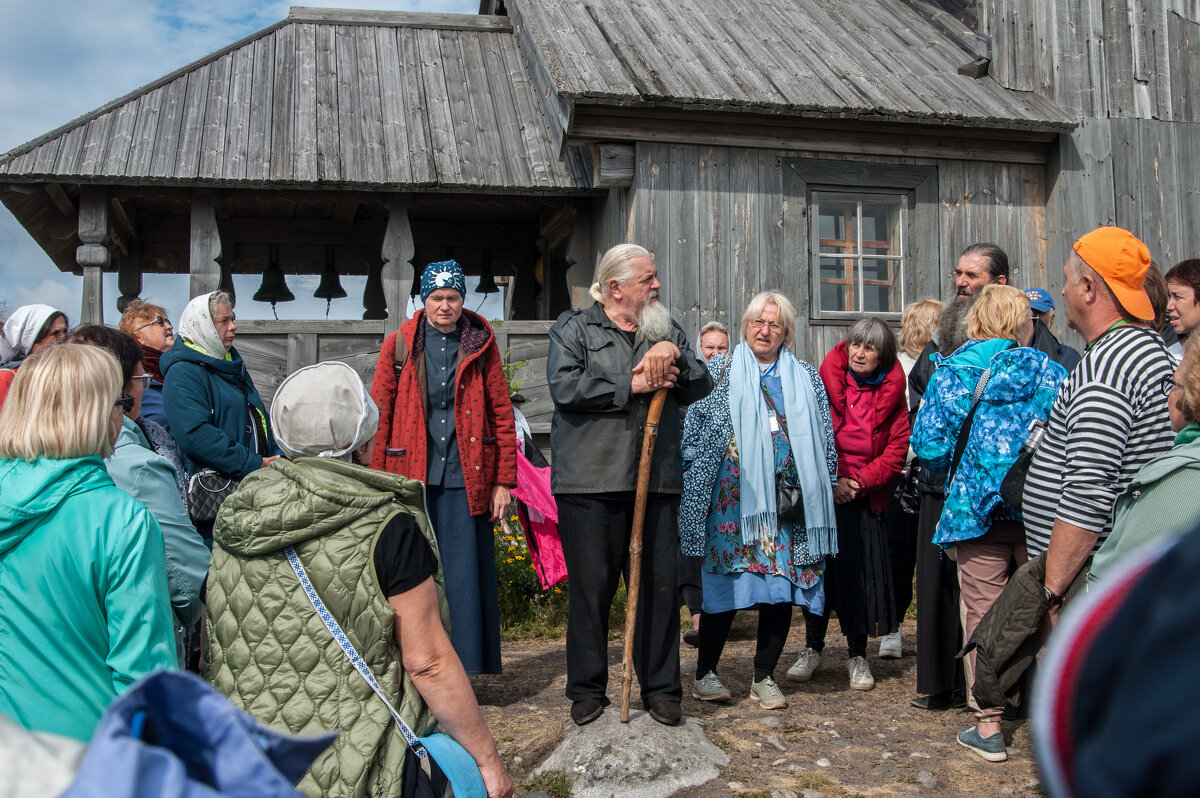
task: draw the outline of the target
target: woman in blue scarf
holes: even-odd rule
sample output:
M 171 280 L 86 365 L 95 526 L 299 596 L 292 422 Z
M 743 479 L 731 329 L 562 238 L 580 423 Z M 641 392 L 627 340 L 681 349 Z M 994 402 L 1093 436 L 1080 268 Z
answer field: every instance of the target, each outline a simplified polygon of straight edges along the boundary
M 757 294 L 741 318 L 742 341 L 731 354 L 714 356 L 707 364 L 718 387 L 687 410 L 683 449 L 692 456 L 685 464 L 684 489 L 680 511 L 680 531 L 683 554 L 704 557 L 702 575 L 703 599 L 694 697 L 704 701 L 730 700 L 731 694 L 717 676 L 716 667 L 737 610 L 758 607 L 759 621 L 751 694 L 765 709 L 784 709 L 788 703 L 772 677 L 788 635 L 793 604 L 821 613 L 824 602 L 822 581 L 824 557 L 836 554 L 836 531 L 832 486 L 836 478 L 836 456 L 828 399 L 816 369 L 784 348 L 795 340 L 795 311 L 790 301 L 778 291 Z M 777 515 L 776 479 L 783 474 L 802 489 L 803 520 L 781 521 Z

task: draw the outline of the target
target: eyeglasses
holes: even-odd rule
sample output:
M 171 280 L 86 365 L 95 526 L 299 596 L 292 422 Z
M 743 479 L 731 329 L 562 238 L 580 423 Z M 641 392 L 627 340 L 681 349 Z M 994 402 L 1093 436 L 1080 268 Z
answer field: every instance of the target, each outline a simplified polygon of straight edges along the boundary
M 143 391 L 147 389 L 153 377 L 151 374 L 134 375 L 130 381 L 141 381 Z
M 114 407 L 118 407 L 126 414 L 132 411 L 134 404 L 134 397 L 128 394 L 122 394 L 121 397 L 114 402 Z
M 163 327 L 169 326 L 170 322 L 164 317 L 159 315 L 152 320 L 135 328 L 134 331 L 138 331 L 152 325 L 157 325 Z
M 760 318 L 758 318 L 751 321 L 748 326 L 752 331 L 759 331 L 765 327 L 773 334 L 780 333 L 783 329 L 782 325 L 775 322 L 768 322 Z
M 1160 383 L 1160 388 L 1164 396 L 1170 397 L 1169 396 L 1174 387 L 1178 385 L 1171 375 L 1164 375 Z

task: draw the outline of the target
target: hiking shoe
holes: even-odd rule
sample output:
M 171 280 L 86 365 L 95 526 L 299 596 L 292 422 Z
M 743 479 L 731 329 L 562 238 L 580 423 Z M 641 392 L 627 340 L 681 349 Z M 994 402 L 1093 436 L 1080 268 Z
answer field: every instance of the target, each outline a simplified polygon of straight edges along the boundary
M 649 715 L 656 721 L 662 724 L 670 726 L 675 726 L 680 724 L 682 720 L 680 702 L 664 699 L 652 703 L 648 710 Z
M 900 659 L 902 656 L 902 647 L 901 632 L 899 631 L 881 637 L 879 655 L 880 659 Z
M 861 656 L 857 656 L 850 659 L 848 663 L 848 670 L 851 689 L 865 691 L 871 690 L 875 687 L 875 682 L 867 660 Z
M 694 683 L 693 696 L 697 699 L 704 701 L 729 701 L 732 697 L 731 692 L 721 683 L 715 671 L 711 671 L 700 679 L 696 679 Z
M 972 726 L 958 731 L 957 738 L 958 742 L 989 762 L 1002 762 L 1007 760 L 1007 753 L 1002 733 L 998 732 L 986 738 L 981 736 L 976 726 Z
M 583 726 L 599 718 L 605 708 L 609 703 L 607 697 L 601 698 L 592 698 L 573 701 L 571 709 L 571 719 L 578 726 Z
M 752 681 L 750 697 L 757 700 L 762 708 L 768 710 L 779 710 L 787 708 L 788 702 L 777 684 L 771 677 L 767 676 L 760 681 Z
M 796 681 L 808 681 L 819 668 L 822 662 L 822 655 L 808 646 L 798 657 L 792 667 L 787 670 L 787 678 Z

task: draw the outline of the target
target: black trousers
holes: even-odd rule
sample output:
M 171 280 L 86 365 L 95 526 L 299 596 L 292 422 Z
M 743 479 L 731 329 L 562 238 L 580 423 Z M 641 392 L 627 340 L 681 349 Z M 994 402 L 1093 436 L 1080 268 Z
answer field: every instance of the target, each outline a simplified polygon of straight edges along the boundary
M 919 520 L 917 515 L 906 513 L 901 509 L 899 500 L 893 497 L 889 501 L 884 512 L 888 543 L 888 551 L 892 577 L 897 621 L 902 624 L 905 613 L 912 602 L 913 594 L 913 583 L 917 553 L 917 531 Z
M 755 682 L 772 675 L 782 654 L 790 628 L 793 605 L 789 603 L 757 605 L 758 617 L 757 643 L 753 661 Z M 701 612 L 701 618 L 696 676 L 700 678 L 715 670 L 719 661 L 737 610 L 714 613 Z
M 559 514 L 559 526 L 569 578 L 569 596 L 567 638 L 567 697 L 573 701 L 605 697 L 608 680 L 608 639 L 610 607 L 623 573 L 628 581 L 628 552 L 634 502 L 632 497 L 622 494 L 556 495 Z M 633 659 L 644 708 L 659 700 L 682 700 L 679 659 L 679 612 L 677 574 L 679 543 L 677 524 L 679 496 L 651 495 L 647 502 L 643 533 L 642 565 Z
M 959 610 L 960 595 L 956 563 L 946 556 L 940 547 L 932 543 L 934 532 L 942 511 L 943 501 L 924 493 L 919 514 L 916 573 L 917 609 L 917 692 L 926 695 L 948 692 L 963 686 L 962 663 L 954 657 L 963 644 Z

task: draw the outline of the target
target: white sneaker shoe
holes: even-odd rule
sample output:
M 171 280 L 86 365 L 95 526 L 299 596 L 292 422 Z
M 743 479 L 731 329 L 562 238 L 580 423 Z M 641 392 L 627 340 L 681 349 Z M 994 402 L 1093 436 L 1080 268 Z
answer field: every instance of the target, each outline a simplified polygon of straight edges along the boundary
M 848 663 L 848 668 L 850 688 L 855 690 L 868 691 L 873 689 L 875 685 L 875 681 L 866 659 L 864 657 L 858 656 L 850 659 Z
M 811 648 L 806 648 L 798 657 L 792 667 L 787 670 L 787 678 L 796 681 L 808 681 L 819 668 L 822 662 L 822 655 Z
M 879 657 L 882 659 L 900 659 L 902 656 L 902 646 L 901 631 L 885 635 L 881 638 L 879 650 Z

